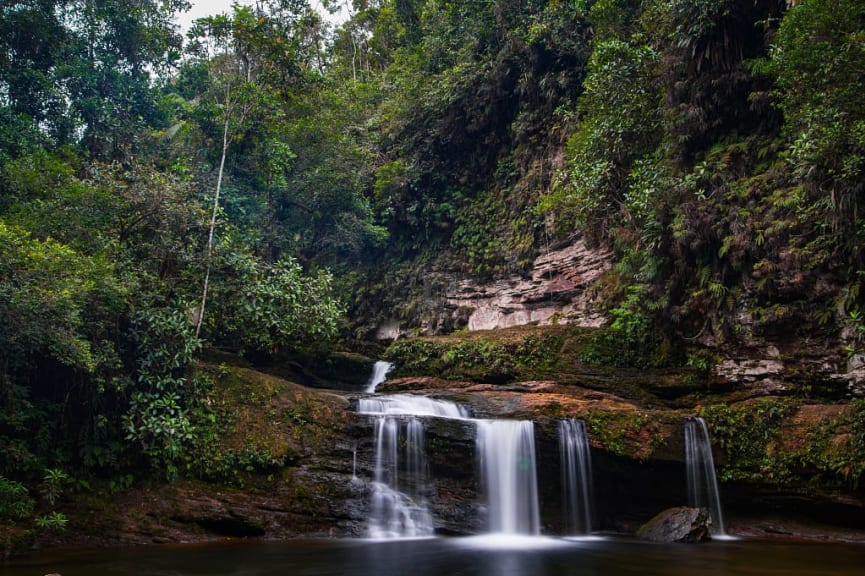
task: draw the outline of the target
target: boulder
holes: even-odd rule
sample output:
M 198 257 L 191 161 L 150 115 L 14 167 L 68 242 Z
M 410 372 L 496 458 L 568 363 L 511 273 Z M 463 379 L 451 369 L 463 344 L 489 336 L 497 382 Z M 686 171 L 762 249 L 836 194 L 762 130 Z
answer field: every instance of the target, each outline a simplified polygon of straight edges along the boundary
M 637 536 L 643 539 L 658 542 L 703 542 L 711 540 L 710 532 L 711 518 L 709 511 L 703 508 L 681 507 L 675 507 L 663 511 L 651 519 L 638 530 Z

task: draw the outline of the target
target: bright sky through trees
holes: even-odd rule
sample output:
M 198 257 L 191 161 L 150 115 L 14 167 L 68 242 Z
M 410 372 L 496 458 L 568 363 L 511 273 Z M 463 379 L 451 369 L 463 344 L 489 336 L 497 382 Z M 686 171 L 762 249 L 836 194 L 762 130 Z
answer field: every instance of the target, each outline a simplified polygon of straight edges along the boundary
M 185 33 L 189 28 L 194 20 L 200 18 L 210 15 L 229 12 L 233 3 L 236 2 L 241 5 L 249 5 L 253 4 L 254 0 L 192 0 L 192 6 L 190 10 L 183 14 L 179 15 L 178 22 Z M 343 8 L 338 14 L 332 15 L 322 8 L 319 0 L 311 0 L 311 4 L 323 14 L 326 20 L 336 24 L 340 23 L 347 18 L 347 9 Z

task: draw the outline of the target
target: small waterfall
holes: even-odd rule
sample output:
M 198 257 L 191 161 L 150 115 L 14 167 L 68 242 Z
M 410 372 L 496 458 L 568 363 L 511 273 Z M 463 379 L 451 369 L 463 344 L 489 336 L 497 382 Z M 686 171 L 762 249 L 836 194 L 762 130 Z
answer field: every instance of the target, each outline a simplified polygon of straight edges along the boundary
M 685 426 L 685 442 L 687 477 L 688 506 L 708 508 L 713 522 L 711 529 L 713 535 L 724 536 L 725 531 L 720 502 L 719 492 L 707 427 L 704 419 L 697 417 L 686 419 Z
M 363 392 L 370 393 L 375 393 L 376 387 L 386 380 L 387 373 L 392 369 L 392 364 L 385 361 L 377 361 L 374 365 L 372 374 Z
M 456 419 L 464 419 L 471 416 L 466 408 L 456 403 L 419 396 L 403 394 L 396 394 L 371 398 L 362 398 L 358 400 L 358 412 L 363 414 L 382 415 L 398 415 L 431 416 Z
M 477 446 L 483 483 L 487 499 L 490 531 L 496 533 L 536 535 L 540 530 L 539 511 L 533 421 L 482 420 L 477 422 Z
M 424 424 L 416 418 L 401 419 L 396 417 L 379 416 L 375 423 L 376 466 L 372 490 L 371 516 L 369 520 L 369 535 L 374 538 L 399 538 L 432 536 L 434 531 L 432 517 L 426 506 L 426 495 L 429 489 L 428 467 L 424 447 Z
M 562 477 L 562 493 L 565 525 L 571 534 L 590 534 L 592 530 L 593 515 L 591 454 L 584 421 L 570 419 L 559 421 L 559 442 Z
M 434 531 L 433 519 L 426 505 L 427 500 L 432 490 L 425 448 L 425 427 L 421 417 L 426 416 L 461 419 L 469 418 L 468 410 L 456 403 L 409 395 L 392 395 L 358 400 L 358 413 L 376 416 L 374 434 L 376 463 L 372 488 L 371 516 L 369 520 L 369 535 L 374 538 L 400 538 L 433 536 Z

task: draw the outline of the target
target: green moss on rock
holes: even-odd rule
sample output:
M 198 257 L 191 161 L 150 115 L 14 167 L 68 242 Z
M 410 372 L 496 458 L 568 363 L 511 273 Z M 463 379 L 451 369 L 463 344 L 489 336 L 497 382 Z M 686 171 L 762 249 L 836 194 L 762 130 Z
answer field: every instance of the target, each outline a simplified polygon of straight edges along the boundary
M 491 383 L 505 383 L 520 379 L 538 379 L 555 367 L 560 358 L 563 339 L 558 330 L 524 329 L 460 334 L 444 337 L 397 340 L 386 350 L 386 358 L 395 364 L 394 376 L 437 376 L 452 380 L 466 380 Z
M 737 481 L 791 488 L 801 491 L 817 493 L 857 487 L 865 470 L 865 402 L 859 401 L 848 404 L 803 404 L 801 400 L 781 398 L 766 398 L 729 405 L 713 405 L 703 408 L 700 412 L 706 419 L 713 440 L 721 450 L 720 477 L 722 481 Z

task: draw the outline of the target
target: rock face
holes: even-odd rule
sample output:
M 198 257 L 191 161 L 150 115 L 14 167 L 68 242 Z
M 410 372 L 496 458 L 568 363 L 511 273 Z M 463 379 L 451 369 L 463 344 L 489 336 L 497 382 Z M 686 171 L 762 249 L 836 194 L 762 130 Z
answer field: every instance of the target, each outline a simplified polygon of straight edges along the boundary
M 834 400 L 865 396 L 865 368 L 856 354 L 847 360 L 842 352 L 843 348 L 840 344 L 832 342 L 826 343 L 801 341 L 773 342 L 761 341 L 755 345 L 754 339 L 732 351 L 721 350 L 721 355 L 725 357 L 713 367 L 713 376 L 715 380 L 748 392 L 753 396 L 811 394 Z
M 376 459 L 375 416 L 356 413 L 356 393 L 314 390 L 248 369 L 220 367 L 216 372 L 217 399 L 233 407 L 232 430 L 213 446 L 214 455 L 268 454 L 274 460 L 256 472 L 241 470 L 220 482 L 194 480 L 131 489 L 109 497 L 80 495 L 63 511 L 71 518 L 68 530 L 51 545 L 105 545 L 201 541 L 219 538 L 364 537 L 367 531 Z M 702 541 L 709 533 L 705 511 L 676 507 L 686 495 L 683 423 L 696 410 L 677 397 L 668 405 L 641 392 L 642 402 L 622 395 L 639 387 L 618 372 L 610 392 L 585 387 L 561 374 L 559 379 L 514 382 L 506 385 L 442 379 L 431 376 L 394 378 L 380 391 L 420 394 L 464 404 L 474 417 L 534 421 L 542 534 L 563 534 L 568 527 L 562 513 L 562 478 L 558 425 L 562 418 L 584 420 L 592 453 L 594 517 L 593 530 L 633 533 L 648 518 L 666 509 L 640 532 L 645 539 L 666 541 Z M 837 494 L 780 493 L 764 474 L 766 460 L 782 478 L 814 480 L 814 469 L 853 462 L 847 477 L 852 483 L 860 473 L 856 405 L 804 404 L 787 400 L 767 403 L 765 398 L 752 398 L 736 404 L 710 404 L 703 410 L 707 420 L 716 422 L 727 449 L 716 460 L 736 477 L 751 478 L 751 482 L 721 485 L 724 511 L 756 516 L 767 510 L 803 513 L 806 503 L 813 509 L 808 518 L 829 510 L 830 522 L 849 517 L 847 524 L 865 535 L 865 494 L 858 488 Z M 425 442 L 432 487 L 425 497 L 439 534 L 471 534 L 485 531 L 483 490 L 475 444 L 476 426 L 470 421 L 425 417 Z M 773 364 L 729 366 L 747 373 L 748 377 L 777 372 Z M 605 378 L 584 382 L 608 389 Z M 707 391 L 701 389 L 698 399 L 707 402 Z
M 442 298 L 437 301 L 435 319 L 421 327 L 424 333 L 434 334 L 450 328 L 466 328 L 471 331 L 495 329 L 526 325 L 570 324 L 587 327 L 601 326 L 606 319 L 593 308 L 593 296 L 590 289 L 612 264 L 612 253 L 604 247 L 590 248 L 582 239 L 578 238 L 565 245 L 555 247 L 544 252 L 536 258 L 528 276 L 514 275 L 488 283 L 480 283 L 466 278 L 450 278 Z M 407 327 L 401 326 L 398 320 L 390 319 L 381 324 L 375 333 L 378 339 L 395 339 L 405 333 Z
M 571 244 L 542 254 L 535 261 L 528 278 L 514 276 L 488 284 L 477 284 L 468 279 L 457 282 L 455 289 L 446 296 L 447 305 L 449 309 L 468 311 L 467 326 L 468 330 L 486 330 L 532 324 L 546 325 L 556 322 L 586 326 L 600 326 L 605 319 L 591 308 L 592 298 L 587 291 L 611 265 L 611 253 L 602 249 L 591 249 L 580 239 Z
M 638 530 L 637 536 L 643 539 L 658 542 L 703 542 L 711 540 L 710 533 L 711 518 L 707 510 L 701 508 L 678 507 L 665 510 L 651 519 Z

